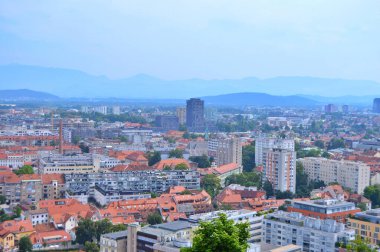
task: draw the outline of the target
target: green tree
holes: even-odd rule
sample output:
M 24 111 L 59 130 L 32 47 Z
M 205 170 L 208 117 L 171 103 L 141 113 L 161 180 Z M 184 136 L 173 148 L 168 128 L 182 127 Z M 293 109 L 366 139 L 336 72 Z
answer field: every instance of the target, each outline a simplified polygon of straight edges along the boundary
M 174 169 L 175 170 L 187 170 L 190 168 L 184 163 L 179 163 L 181 164 L 177 164 Z
M 157 212 L 153 213 L 149 215 L 148 214 L 147 222 L 151 225 L 161 224 L 163 222 L 161 214 Z
M 373 185 L 369 186 L 364 189 L 364 194 L 363 194 L 367 199 L 371 200 L 373 208 L 379 208 L 380 206 L 380 185 L 378 184 Z
M 96 226 L 94 222 L 90 219 L 83 219 L 79 221 L 78 226 L 76 230 L 76 242 L 82 245 L 83 245 L 87 242 L 92 242 L 93 240 L 96 236 Z
M 316 140 L 314 143 L 315 146 L 321 149 L 324 149 L 325 148 L 325 144 L 324 141 L 320 140 Z
M 277 200 L 278 199 L 293 199 L 295 195 L 290 191 L 286 191 L 282 192 L 283 191 L 276 190 L 275 195 Z
M 358 235 L 359 236 L 356 236 L 355 240 L 350 242 L 346 247 L 348 252 L 376 252 L 377 250 L 371 248 L 369 243 L 364 240 Z
M 340 148 L 345 148 L 344 140 L 342 139 L 335 138 L 331 139 L 328 145 L 328 150 Z
M 148 165 L 151 166 L 152 166 L 157 163 L 161 161 L 161 153 L 157 151 L 153 151 L 155 152 L 149 152 L 147 155 L 148 161 Z
M 244 186 L 255 186 L 259 188 L 261 188 L 262 181 L 261 174 L 256 172 L 244 172 L 240 174 L 235 174 L 228 176 L 225 180 L 225 186 L 227 186 L 231 184 L 238 184 Z
M 81 148 L 82 153 L 89 153 L 89 146 L 85 145 L 82 141 L 79 145 L 80 150 Z
M 208 155 L 203 155 L 201 156 L 193 156 L 189 157 L 189 160 L 193 162 L 197 163 L 199 168 L 207 168 L 211 166 L 211 163 L 208 157 L 206 156 Z
M 244 171 L 248 172 L 252 171 L 256 164 L 255 163 L 255 146 L 252 144 L 248 145 L 247 145 L 242 148 L 242 161 L 243 169 Z
M 266 180 L 263 185 L 263 189 L 266 193 L 267 197 L 271 197 L 274 196 L 274 191 L 272 183 L 271 183 L 267 180 Z
M 34 171 L 32 166 L 28 165 L 25 165 L 23 166 L 19 169 L 14 171 L 14 173 L 18 175 L 27 174 L 34 174 Z
M 169 158 L 183 158 L 183 150 L 179 149 L 174 149 L 170 151 L 169 154 Z
M 364 203 L 358 203 L 357 207 L 361 209 L 361 211 L 366 211 L 367 209 L 367 205 Z
M 31 241 L 29 237 L 27 236 L 25 236 L 21 238 L 19 242 L 19 252 L 31 252 L 33 248 L 32 242 Z
M 6 201 L 6 197 L 2 195 L 0 195 L 0 204 L 4 204 Z
M 228 220 L 226 214 L 221 214 L 219 217 L 209 222 L 201 222 L 198 229 L 194 233 L 193 244 L 191 248 L 182 248 L 180 252 L 212 252 L 216 251 L 221 252 L 244 252 L 248 249 L 249 227 L 249 222 L 244 222 L 235 224 L 233 220 Z
M 111 230 L 113 225 L 108 219 L 105 219 L 95 222 L 96 237 L 97 241 L 101 241 L 100 240 L 101 235 L 107 233 L 111 232 Z
M 84 248 L 86 252 L 99 252 L 100 250 L 97 244 L 98 243 L 86 241 L 85 244 L 85 248 Z
M 214 198 L 218 193 L 221 188 L 221 182 L 219 178 L 214 174 L 208 174 L 204 176 L 201 181 L 201 187 L 209 193 L 212 198 Z

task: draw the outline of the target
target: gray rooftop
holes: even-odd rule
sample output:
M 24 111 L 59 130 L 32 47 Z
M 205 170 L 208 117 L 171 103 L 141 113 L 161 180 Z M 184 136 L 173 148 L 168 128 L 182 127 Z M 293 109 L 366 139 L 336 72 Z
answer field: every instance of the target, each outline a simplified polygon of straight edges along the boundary
M 109 239 L 115 240 L 122 239 L 127 237 L 127 232 L 128 234 L 127 230 L 123 231 L 116 232 L 104 234 L 103 233 L 102 237 Z

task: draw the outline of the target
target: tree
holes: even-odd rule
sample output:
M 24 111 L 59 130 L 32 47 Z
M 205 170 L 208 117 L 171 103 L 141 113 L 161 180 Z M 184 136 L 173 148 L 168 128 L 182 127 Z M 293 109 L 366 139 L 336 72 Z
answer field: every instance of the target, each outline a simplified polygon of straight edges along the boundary
M 324 151 L 321 156 L 324 158 L 329 159 L 331 155 L 326 151 Z
M 272 183 L 267 180 L 264 182 L 263 189 L 266 193 L 267 197 L 271 197 L 274 196 L 274 191 Z
M 355 240 L 351 241 L 346 247 L 348 252 L 376 252 L 377 250 L 371 248 L 369 243 L 368 243 L 364 240 L 358 235 L 359 236 L 356 236 Z
M 148 161 L 148 165 L 151 166 L 152 166 L 157 163 L 161 161 L 161 153 L 157 151 L 153 151 L 155 152 L 149 152 L 147 155 Z
M 294 194 L 290 191 L 286 190 L 288 191 L 283 191 L 283 192 L 278 190 L 277 189 L 275 193 L 276 199 L 290 199 L 294 198 Z
M 252 144 L 248 145 L 247 145 L 242 148 L 242 161 L 243 169 L 244 171 L 248 172 L 252 171 L 256 164 L 255 163 L 255 146 Z
M 331 140 L 328 145 L 328 150 L 340 148 L 345 148 L 344 140 L 342 139 L 335 138 L 331 139 Z
M 0 195 L 0 204 L 4 204 L 6 201 L 6 197 L 2 195 Z
M 380 207 L 380 185 L 378 184 L 373 185 L 369 186 L 364 189 L 364 194 L 363 194 L 367 199 L 371 200 L 373 208 L 377 208 Z
M 193 162 L 197 163 L 199 168 L 207 168 L 211 166 L 211 163 L 208 157 L 206 156 L 208 155 L 203 155 L 201 156 L 193 156 L 189 157 L 189 160 Z
M 219 178 L 214 174 L 208 174 L 204 176 L 201 181 L 201 187 L 209 193 L 212 198 L 214 198 L 218 193 L 221 188 L 220 182 L 221 184 L 220 178 Z
M 357 206 L 357 207 L 361 209 L 362 212 L 363 210 L 363 212 L 367 210 L 367 205 L 366 204 L 361 202 L 362 203 L 358 203 Z
M 25 236 L 21 238 L 19 242 L 19 252 L 31 252 L 33 248 L 32 242 L 31 241 L 29 237 L 27 236 Z
M 183 150 L 179 149 L 174 149 L 170 151 L 169 154 L 169 158 L 183 158 Z
M 229 176 L 225 179 L 225 186 L 227 186 L 231 184 L 238 184 L 240 185 L 249 187 L 250 186 L 255 186 L 259 188 L 261 188 L 262 181 L 261 174 L 256 172 L 244 172 L 240 174 L 233 174 Z
M 16 172 L 14 173 L 18 175 L 27 174 L 34 174 L 34 171 L 32 166 L 28 165 L 26 165 L 22 166 L 20 169 L 13 171 Z
M 106 233 L 110 232 L 113 225 L 108 219 L 104 219 L 97 222 L 95 222 L 96 237 L 97 241 L 101 241 L 100 240 L 101 235 Z
M 160 214 L 161 213 L 156 212 L 155 213 L 151 213 L 153 214 L 148 215 L 147 222 L 151 225 L 161 224 L 163 222 L 162 217 Z
M 321 149 L 324 149 L 325 148 L 325 144 L 324 141 L 320 140 L 316 140 L 314 143 L 315 146 Z
M 96 226 L 94 222 L 90 219 L 83 219 L 79 221 L 78 226 L 76 230 L 76 242 L 77 242 L 82 245 L 83 245 L 87 242 L 92 242 L 93 240 L 96 236 Z
M 182 248 L 180 252 L 211 252 L 215 251 L 222 252 L 228 252 L 232 251 L 237 252 L 245 252 L 248 248 L 249 228 L 249 223 L 245 222 L 237 223 L 235 224 L 233 220 L 228 220 L 226 214 L 220 214 L 219 218 L 214 219 L 208 222 L 201 222 L 198 229 L 194 233 L 193 244 L 191 248 Z
M 97 244 L 98 243 L 92 242 L 87 241 L 86 243 L 85 241 L 85 248 L 84 248 L 86 252 L 99 252 L 100 249 L 99 248 Z
M 175 170 L 187 170 L 190 168 L 184 163 L 179 163 L 181 164 L 177 164 L 174 169 Z
M 89 153 L 89 146 L 85 145 L 82 141 L 79 145 L 80 150 L 81 148 L 82 153 Z

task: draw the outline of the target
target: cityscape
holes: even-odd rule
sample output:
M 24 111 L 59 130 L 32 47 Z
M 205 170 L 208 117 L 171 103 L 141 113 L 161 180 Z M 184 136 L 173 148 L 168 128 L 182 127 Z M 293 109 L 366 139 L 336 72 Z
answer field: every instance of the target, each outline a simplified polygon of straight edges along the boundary
M 191 3 L 184 1 L 63 1 L 34 3 L 0 0 L 0 53 L 0 192 L 0 251 L 9 252 L 53 251 L 116 252 L 369 252 L 380 251 L 380 87 L 378 43 L 380 2 L 369 1 L 362 6 L 354 1 L 291 1 L 287 3 L 275 1 L 195 1 Z M 350 50 L 347 60 L 341 55 Z

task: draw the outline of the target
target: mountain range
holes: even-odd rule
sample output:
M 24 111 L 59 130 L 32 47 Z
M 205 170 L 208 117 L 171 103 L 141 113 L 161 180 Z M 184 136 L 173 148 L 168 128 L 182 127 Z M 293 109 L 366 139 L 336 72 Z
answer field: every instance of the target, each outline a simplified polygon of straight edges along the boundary
M 191 97 L 204 97 L 237 93 L 264 93 L 272 95 L 295 96 L 320 102 L 334 101 L 334 96 L 339 97 L 340 103 L 354 103 L 358 101 L 368 103 L 378 94 L 380 95 L 380 84 L 374 81 L 362 80 L 351 80 L 309 77 L 280 77 L 265 79 L 261 79 L 254 77 L 249 77 L 241 79 L 220 79 L 209 80 L 199 79 L 177 80 L 164 80 L 143 74 L 121 79 L 111 79 L 104 76 L 95 76 L 77 70 L 13 64 L 0 66 L 0 89 L 27 89 L 45 92 L 62 97 L 104 98 L 109 97 L 137 99 L 135 98 L 156 99 L 185 99 Z

